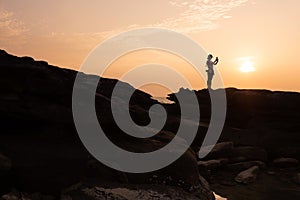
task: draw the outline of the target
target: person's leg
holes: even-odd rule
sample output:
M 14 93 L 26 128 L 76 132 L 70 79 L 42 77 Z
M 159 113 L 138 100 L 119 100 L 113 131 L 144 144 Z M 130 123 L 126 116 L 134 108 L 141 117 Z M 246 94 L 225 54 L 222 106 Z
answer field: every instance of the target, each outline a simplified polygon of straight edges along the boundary
M 211 89 L 212 79 L 213 75 L 210 73 L 208 73 L 208 77 L 207 84 L 208 89 Z

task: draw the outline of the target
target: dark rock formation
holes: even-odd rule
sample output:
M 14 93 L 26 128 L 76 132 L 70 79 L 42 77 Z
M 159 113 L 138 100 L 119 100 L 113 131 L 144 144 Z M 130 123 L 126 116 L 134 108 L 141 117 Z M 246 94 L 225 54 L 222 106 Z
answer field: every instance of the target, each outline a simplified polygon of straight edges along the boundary
M 77 72 L 48 65 L 48 62 L 36 61 L 29 57 L 17 57 L 8 54 L 4 51 L 0 51 L 0 87 L 1 91 L 0 98 L 0 121 L 2 130 L 0 136 L 0 152 L 9 157 L 0 156 L 0 176 L 1 194 L 7 193 L 13 188 L 30 193 L 40 192 L 42 193 L 59 194 L 63 188 L 80 181 L 89 178 L 99 179 L 103 182 L 111 182 L 143 184 L 156 184 L 176 186 L 188 191 L 199 191 L 210 200 L 212 194 L 209 190 L 202 188 L 199 176 L 196 155 L 190 148 L 177 160 L 169 166 L 163 169 L 149 173 L 135 174 L 119 172 L 106 166 L 99 162 L 92 159 L 92 157 L 82 144 L 78 136 L 74 125 L 71 106 L 73 85 Z M 99 121 L 109 139 L 120 147 L 133 152 L 150 152 L 165 146 L 174 138 L 174 134 L 166 129 L 160 132 L 152 138 L 138 139 L 128 135 L 120 130 L 113 119 L 110 107 L 112 91 L 118 80 L 101 78 L 95 95 L 96 109 Z M 130 113 L 133 119 L 137 124 L 144 125 L 148 124 L 150 119 L 148 111 L 150 107 L 158 102 L 152 99 L 150 95 L 136 89 L 130 100 Z M 85 88 L 95 76 L 82 74 L 84 79 L 79 87 Z M 121 83 L 125 96 L 127 88 L 132 88 L 128 83 Z M 122 103 L 123 95 L 117 98 Z M 5 173 L 2 177 L 2 171 L 10 171 Z
M 190 192 L 185 191 L 181 188 L 168 186 L 148 185 L 135 185 L 129 184 L 123 185 L 121 184 L 117 185 L 112 183 L 108 185 L 101 185 L 88 182 L 83 183 L 79 183 L 71 186 L 65 189 L 60 195 L 56 196 L 49 195 L 40 193 L 30 193 L 22 192 L 14 190 L 11 192 L 4 195 L 0 198 L 2 200 L 26 199 L 27 200 L 53 200 L 57 199 L 66 200 L 80 200 L 84 199 L 103 200 L 111 199 L 118 200 L 125 200 L 144 199 L 149 200 L 153 199 L 162 200 L 171 200 L 175 199 L 179 200 L 183 200 L 187 199 L 192 200 L 199 200 L 197 199 L 209 200 L 213 199 L 213 196 L 205 197 L 202 193 Z
M 295 92 L 275 92 L 264 90 L 241 90 L 233 88 L 226 88 L 227 102 L 227 114 L 224 128 L 218 143 L 207 156 L 200 160 L 199 171 L 209 182 L 214 191 L 230 200 L 241 200 L 267 199 L 280 200 L 286 198 L 299 198 L 299 187 L 296 183 L 296 174 L 300 172 L 299 166 L 291 168 L 279 168 L 273 169 L 272 162 L 274 159 L 282 157 L 300 159 L 300 137 L 299 133 L 300 117 L 300 94 Z M 210 120 L 210 98 L 207 90 L 203 90 L 195 91 L 200 105 L 201 118 L 199 124 L 199 130 L 192 147 L 197 152 L 205 136 Z M 238 184 L 235 179 L 239 173 L 255 166 L 259 167 L 260 173 L 249 177 L 251 184 Z M 168 99 L 176 102 L 167 108 L 174 113 L 178 105 L 175 94 L 170 94 Z M 229 163 L 225 164 L 221 166 L 217 165 L 215 160 L 229 159 Z M 192 91 L 185 89 L 181 89 L 178 93 L 188 96 Z M 229 147 L 222 150 L 218 150 L 220 147 Z M 206 154 L 205 147 L 201 149 Z
M 161 148 L 169 143 L 174 137 L 180 126 L 198 126 L 197 135 L 190 148 L 176 161 L 166 168 L 151 173 L 135 174 L 120 172 L 106 166 L 94 159 L 83 145 L 79 138 L 73 121 L 72 110 L 72 92 L 75 78 L 78 72 L 49 65 L 43 61 L 36 61 L 29 57 L 15 57 L 0 49 L 0 123 L 2 130 L 0 137 L 0 194 L 19 198 L 21 194 L 30 199 L 43 198 L 90 198 L 90 195 L 101 195 L 95 199 L 107 198 L 110 194 L 117 199 L 128 199 L 128 195 L 122 196 L 113 189 L 121 187 L 129 194 L 137 195 L 137 191 L 145 198 L 152 194 L 149 190 L 153 187 L 156 195 L 167 195 L 167 197 L 213 199 L 207 180 L 216 189 L 226 196 L 233 194 L 242 199 L 241 192 L 247 192 L 247 186 L 254 191 L 261 191 L 259 186 L 264 185 L 260 176 L 267 180 L 273 193 L 278 190 L 285 194 L 288 189 L 298 192 L 296 185 L 300 166 L 292 163 L 293 169 L 276 168 L 271 162 L 277 158 L 293 158 L 300 161 L 300 94 L 293 92 L 275 92 L 264 90 L 241 90 L 233 88 L 225 89 L 227 100 L 227 115 L 224 128 L 218 143 L 204 159 L 196 159 L 209 126 L 211 113 L 209 93 L 206 89 L 195 91 L 199 102 L 201 117 L 200 121 L 187 120 L 181 121 L 180 106 L 174 94 L 168 95 L 173 104 L 160 104 L 165 107 L 168 114 L 165 126 L 155 136 L 143 139 L 132 137 L 123 132 L 117 125 L 112 115 L 111 108 L 111 97 L 113 89 L 118 81 L 113 79 L 101 78 L 96 89 L 95 102 L 95 107 L 99 123 L 110 140 L 119 147 L 137 153 L 147 153 Z M 129 112 L 134 122 L 139 125 L 146 125 L 150 122 L 149 109 L 152 105 L 159 103 L 149 95 L 136 89 L 130 99 Z M 89 81 L 98 78 L 93 75 L 89 75 L 79 72 L 83 77 L 79 86 L 83 91 L 88 92 Z M 84 182 L 92 179 L 100 182 L 80 186 L 67 192 L 62 192 L 63 189 L 75 183 Z M 124 93 L 116 98 L 118 105 L 124 105 L 123 99 L 126 95 L 126 90 L 133 89 L 128 83 L 120 83 Z M 184 93 L 188 98 L 192 91 L 182 88 L 178 93 Z M 240 182 L 244 183 L 255 182 L 246 186 L 236 183 L 235 178 Z M 196 108 L 187 101 L 189 110 Z M 274 175 L 265 173 L 264 169 L 274 172 Z M 165 188 L 166 192 L 158 191 L 159 187 Z M 18 192 L 14 191 L 10 193 L 11 188 L 17 188 Z M 257 167 L 262 172 L 257 176 Z M 274 176 L 279 176 L 280 180 L 274 180 Z M 233 185 L 237 191 L 229 189 Z M 277 162 L 286 164 L 292 162 Z M 281 186 L 287 184 L 287 189 Z M 249 195 L 250 199 L 256 199 Z M 142 188 L 133 189 L 138 186 Z
M 241 90 L 233 88 L 226 88 L 227 104 L 227 110 L 225 126 L 221 136 L 219 142 L 232 142 L 237 146 L 258 146 L 266 150 L 270 159 L 278 157 L 292 157 L 300 160 L 300 137 L 299 133 L 300 127 L 300 94 L 295 92 L 285 92 L 262 90 Z M 201 145 L 203 139 L 207 128 L 206 122 L 208 124 L 210 120 L 210 97 L 206 89 L 203 90 L 195 91 L 200 105 L 201 119 L 199 132 L 194 144 Z M 177 93 L 188 96 L 192 91 L 182 89 Z M 177 102 L 175 94 L 170 94 L 168 99 Z M 177 104 L 173 104 L 168 110 L 176 110 Z

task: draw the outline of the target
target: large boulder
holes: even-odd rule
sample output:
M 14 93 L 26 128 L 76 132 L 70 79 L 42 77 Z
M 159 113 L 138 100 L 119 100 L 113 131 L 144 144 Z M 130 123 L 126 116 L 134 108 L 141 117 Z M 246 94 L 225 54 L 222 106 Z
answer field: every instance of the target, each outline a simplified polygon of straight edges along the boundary
M 130 97 L 129 105 L 125 105 L 129 110 L 132 120 L 142 126 L 150 123 L 149 108 L 158 102 L 147 93 L 137 90 L 127 83 L 112 79 L 102 78 L 92 75 L 87 75 L 83 73 L 51 66 L 44 62 L 37 62 L 28 57 L 19 58 L 0 51 L 0 66 L 1 70 L 0 79 L 0 117 L 1 125 L 0 144 L 1 152 L 10 158 L 11 162 L 5 157 L 0 157 L 0 172 L 11 169 L 13 186 L 23 191 L 37 191 L 43 193 L 57 194 L 65 187 L 87 178 L 93 178 L 108 182 L 135 183 L 142 184 L 146 183 L 153 184 L 153 183 L 176 186 L 186 190 L 201 187 L 196 154 L 187 145 L 185 140 L 175 136 L 175 132 L 163 130 L 154 136 L 147 138 L 139 138 L 130 136 L 120 129 L 112 115 L 111 109 L 112 101 L 121 106 L 125 104 L 125 98 L 129 96 L 129 91 L 135 91 Z M 165 168 L 149 173 L 128 173 L 118 172 L 94 160 L 82 143 L 77 133 L 72 114 L 72 94 L 75 77 L 80 73 L 80 82 L 77 89 L 82 90 L 83 94 L 91 94 L 90 86 L 95 80 L 99 81 L 96 89 L 95 100 L 96 115 L 100 124 L 108 139 L 119 148 L 136 153 L 147 153 L 155 151 L 167 145 L 172 141 L 175 142 L 173 151 L 169 149 L 164 152 L 167 156 L 173 154 L 178 154 L 178 149 L 184 146 L 184 151 L 175 162 Z M 114 87 L 119 82 L 123 92 L 115 97 L 111 97 Z M 87 117 L 83 119 L 86 127 L 90 129 L 90 112 Z M 193 122 L 192 127 L 198 124 Z M 145 163 L 136 163 L 137 166 Z M 161 117 L 154 113 L 155 117 Z M 122 108 L 118 105 L 117 110 Z
M 247 184 L 251 183 L 255 181 L 259 172 L 259 168 L 258 166 L 254 166 L 246 170 L 241 172 L 235 177 L 235 181 L 239 183 Z

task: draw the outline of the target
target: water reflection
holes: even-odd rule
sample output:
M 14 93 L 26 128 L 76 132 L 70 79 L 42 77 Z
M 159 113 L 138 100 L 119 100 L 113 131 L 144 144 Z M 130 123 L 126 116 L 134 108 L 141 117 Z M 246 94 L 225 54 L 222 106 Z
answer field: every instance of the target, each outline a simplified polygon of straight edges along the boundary
M 227 200 L 227 198 L 224 198 L 220 196 L 215 193 L 214 194 L 214 195 L 216 199 L 217 200 Z

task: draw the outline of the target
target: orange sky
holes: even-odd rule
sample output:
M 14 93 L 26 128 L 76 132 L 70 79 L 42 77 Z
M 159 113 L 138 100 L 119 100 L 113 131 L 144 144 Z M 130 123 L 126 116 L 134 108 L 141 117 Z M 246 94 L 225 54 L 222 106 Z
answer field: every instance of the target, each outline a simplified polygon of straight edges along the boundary
M 138 0 L 129 1 L 117 0 L 106 1 L 102 0 L 67 0 L 54 2 L 49 0 L 38 1 L 32 0 L 12 0 L 8 1 L 0 0 L 0 48 L 17 55 L 28 55 L 37 59 L 46 60 L 51 64 L 74 69 L 78 69 L 91 50 L 103 40 L 113 35 L 133 28 L 154 27 L 168 28 L 187 35 L 196 41 L 207 50 L 220 58 L 219 71 L 226 87 L 251 88 L 259 88 L 277 90 L 300 91 L 300 82 L 298 78 L 300 71 L 300 61 L 297 59 L 300 51 L 300 14 L 299 10 L 300 1 L 296 0 L 256 0 Z M 199 77 L 185 61 L 171 54 L 155 51 L 141 51 L 126 55 L 115 61 L 108 71 L 106 75 L 110 77 L 119 77 L 132 67 L 152 62 L 165 64 L 171 66 L 189 79 L 195 89 L 204 88 L 204 80 Z M 251 63 L 256 70 L 249 73 L 244 73 L 239 70 L 246 62 Z M 153 88 L 147 86 L 143 88 L 156 96 L 164 95 L 165 90 L 159 91 L 157 87 Z M 180 83 L 176 86 L 180 88 Z

